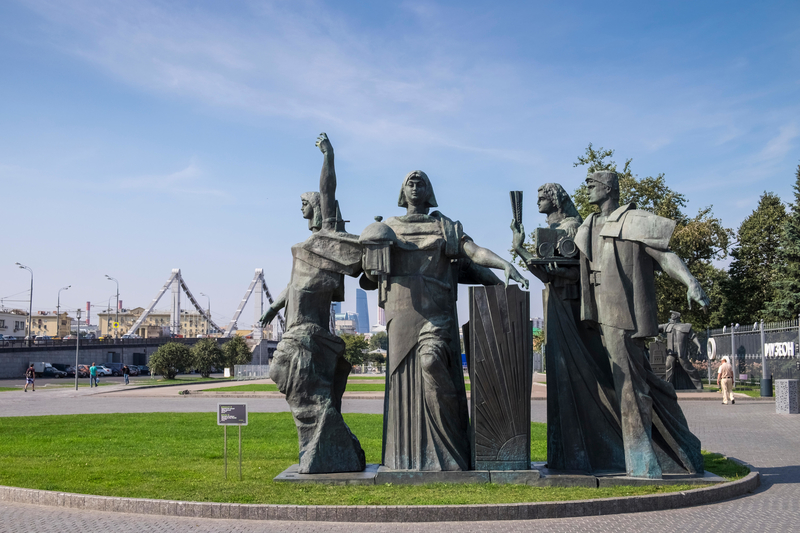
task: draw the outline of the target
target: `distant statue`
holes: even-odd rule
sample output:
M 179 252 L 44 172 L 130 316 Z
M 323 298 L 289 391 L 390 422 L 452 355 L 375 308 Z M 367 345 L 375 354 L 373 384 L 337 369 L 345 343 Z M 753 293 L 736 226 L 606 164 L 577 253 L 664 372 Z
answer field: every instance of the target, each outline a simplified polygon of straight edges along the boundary
M 659 325 L 659 332 L 666 336 L 667 349 L 666 368 L 666 381 L 672 384 L 676 390 L 681 390 L 692 388 L 703 390 L 702 380 L 697 369 L 693 365 L 689 359 L 689 344 L 693 343 L 697 348 L 698 352 L 702 354 L 702 346 L 697 336 L 693 330 L 691 324 L 678 322 L 682 314 L 676 311 L 671 311 L 669 323 Z M 691 382 L 691 387 L 687 386 L 685 377 Z
M 469 422 L 463 374 L 456 307 L 458 282 L 497 284 L 503 283 L 488 268 L 503 269 L 507 284 L 509 277 L 527 287 L 527 282 L 508 261 L 477 245 L 464 232 L 461 224 L 436 211 L 428 213 L 437 203 L 430 180 L 423 171 L 413 171 L 406 176 L 401 186 L 398 205 L 407 209 L 407 214 L 376 223 L 366 229 L 374 236 L 393 240 L 390 250 L 390 267 L 380 299 L 386 311 L 387 331 L 389 337 L 384 417 L 383 466 L 398 470 L 445 471 L 470 470 Z M 375 280 L 367 267 L 364 272 Z
M 357 438 L 352 434 L 341 415 L 341 403 L 351 366 L 343 357 L 345 342 L 329 331 L 331 302 L 344 300 L 344 275 L 357 276 L 361 271 L 361 248 L 356 237 L 336 229 L 342 226 L 335 197 L 336 183 L 333 148 L 326 135 L 321 133 L 316 144 L 324 155 L 319 192 L 311 192 L 301 195 L 303 217 L 307 219 L 312 234 L 307 240 L 292 247 L 293 262 L 291 282 L 261 318 L 261 324 L 266 327 L 285 306 L 286 329 L 270 364 L 270 377 L 285 395 L 297 426 L 299 439 L 299 473 L 318 473 L 362 471 L 365 467 L 365 455 Z
M 614 171 L 599 171 L 589 175 L 586 180 L 589 201 L 600 208 L 600 213 L 592 213 L 579 228 L 575 241 L 580 250 L 581 302 L 581 317 L 587 325 L 598 328 L 611 365 L 621 421 L 627 474 L 632 477 L 661 478 L 663 473 L 703 473 L 703 462 L 699 440 L 690 432 L 673 388 L 654 374 L 646 357 L 644 343 L 646 338 L 658 335 L 655 283 L 655 270 L 657 266 L 668 275 L 686 285 L 689 304 L 694 300 L 707 309 L 709 300 L 698 282 L 678 256 L 669 250 L 669 242 L 675 226 L 674 221 L 637 209 L 635 204 L 619 205 L 619 177 Z
M 589 472 L 625 470 L 621 427 L 617 411 L 614 386 L 610 365 L 597 332 L 582 326 L 580 319 L 580 297 L 579 269 L 577 261 L 557 257 L 544 261 L 524 248 L 525 231 L 521 221 L 514 220 L 511 227 L 513 232 L 512 245 L 514 250 L 523 260 L 530 271 L 544 283 L 545 352 L 547 376 L 547 467 L 551 469 Z M 545 215 L 549 227 L 573 239 L 583 221 L 568 194 L 560 184 L 548 183 L 538 188 L 538 211 Z

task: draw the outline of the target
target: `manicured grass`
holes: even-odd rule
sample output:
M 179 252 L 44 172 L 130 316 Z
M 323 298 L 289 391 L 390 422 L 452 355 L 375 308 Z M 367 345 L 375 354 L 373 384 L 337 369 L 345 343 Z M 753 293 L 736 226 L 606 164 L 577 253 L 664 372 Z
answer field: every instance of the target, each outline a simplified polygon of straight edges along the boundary
M 223 479 L 222 428 L 216 425 L 215 413 L 148 413 L 144 414 L 92 414 L 89 419 L 84 415 L 0 418 L 0 484 L 39 489 L 114 496 L 221 502 L 288 504 L 363 505 L 502 503 L 566 500 L 636 495 L 686 490 L 691 486 L 587 488 L 540 488 L 521 485 L 458 485 L 436 484 L 421 486 L 338 486 L 274 483 L 272 478 L 298 460 L 297 435 L 290 413 L 251 413 L 248 426 L 243 428 L 243 481 L 238 481 L 236 429 L 229 431 L 229 478 Z M 380 462 L 382 419 L 380 415 L 348 414 L 345 419 L 360 440 L 370 463 Z M 532 427 L 532 461 L 545 460 L 545 425 L 534 423 Z
M 733 393 L 741 393 L 754 398 L 760 398 L 761 396 L 760 387 L 742 386 L 738 386 L 733 389 Z M 704 385 L 704 391 L 711 392 L 719 392 L 719 388 L 715 386 Z
M 235 391 L 258 392 L 278 392 L 277 384 L 248 384 L 242 385 L 204 389 L 205 391 L 214 392 L 230 392 Z M 352 392 L 378 391 L 385 392 L 385 385 L 381 383 L 348 383 L 345 391 Z M 468 382 L 465 387 L 467 391 L 471 390 Z
M 18 387 L 0 387 L 0 392 L 11 391 L 17 391 L 22 389 L 22 386 Z
M 731 460 L 726 458 L 720 454 L 703 451 L 703 455 L 705 464 L 705 469 L 718 475 L 726 479 L 731 480 L 739 479 L 750 473 L 749 468 Z

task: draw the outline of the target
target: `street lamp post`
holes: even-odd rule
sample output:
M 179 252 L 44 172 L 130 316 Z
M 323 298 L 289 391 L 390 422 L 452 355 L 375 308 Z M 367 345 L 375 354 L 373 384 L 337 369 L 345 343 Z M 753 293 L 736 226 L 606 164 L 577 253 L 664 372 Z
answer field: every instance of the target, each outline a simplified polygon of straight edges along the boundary
M 30 297 L 29 306 L 28 331 L 27 335 L 29 346 L 31 342 L 32 330 L 32 302 L 34 282 L 34 277 L 32 269 L 18 262 L 14 264 L 16 264 L 19 268 L 28 270 L 31 275 Z
M 206 318 L 206 335 L 208 338 L 210 331 L 210 322 L 211 316 L 210 301 L 210 297 L 204 293 L 201 292 L 200 295 L 205 296 L 208 300 L 208 315 Z
M 78 381 L 79 373 L 78 368 L 79 354 L 80 332 L 80 323 L 81 311 L 79 307 L 77 310 L 77 323 L 78 321 L 77 330 L 76 343 L 75 376 L 75 390 L 78 391 Z
M 64 290 L 68 290 L 71 286 L 64 287 L 58 290 L 57 311 L 56 334 L 56 336 L 60 336 L 60 292 Z
M 117 287 L 116 296 L 116 317 L 115 322 L 119 325 L 119 285 L 118 280 L 105 274 L 106 278 L 115 282 Z M 115 336 L 118 340 L 119 336 L 119 327 L 116 328 Z

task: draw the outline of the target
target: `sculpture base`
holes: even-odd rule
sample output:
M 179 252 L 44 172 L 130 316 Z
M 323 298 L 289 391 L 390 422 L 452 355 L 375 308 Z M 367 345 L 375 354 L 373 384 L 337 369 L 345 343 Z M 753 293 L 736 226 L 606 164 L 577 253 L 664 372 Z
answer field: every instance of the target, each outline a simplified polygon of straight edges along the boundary
M 666 474 L 663 479 L 628 478 L 624 473 L 607 473 L 595 475 L 579 472 L 556 471 L 547 469 L 542 463 L 532 463 L 530 470 L 513 470 L 431 471 L 414 471 L 392 470 L 378 464 L 368 464 L 364 472 L 320 474 L 299 474 L 297 464 L 291 466 L 273 479 L 277 482 L 310 483 L 337 485 L 378 485 L 390 483 L 400 485 L 418 485 L 436 483 L 475 483 L 520 484 L 544 487 L 585 487 L 592 488 L 625 485 L 632 486 L 688 484 L 693 485 L 723 483 L 725 479 L 708 472 L 701 476 L 675 475 Z

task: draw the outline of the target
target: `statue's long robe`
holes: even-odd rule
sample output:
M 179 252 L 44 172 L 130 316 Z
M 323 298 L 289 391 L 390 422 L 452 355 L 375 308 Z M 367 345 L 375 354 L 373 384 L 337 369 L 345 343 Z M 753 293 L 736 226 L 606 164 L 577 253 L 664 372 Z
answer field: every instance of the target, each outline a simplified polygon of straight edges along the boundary
M 390 218 L 386 222 L 396 234 L 397 240 L 392 249 L 391 268 L 385 305 L 389 341 L 384 416 L 383 465 L 400 470 L 468 470 L 470 466 L 469 423 L 456 314 L 456 294 L 459 267 L 450 260 L 463 259 L 463 243 L 467 238 L 460 225 L 435 211 L 430 215 L 410 215 Z
M 703 473 L 703 462 L 699 440 L 689 429 L 673 387 L 654 374 L 645 355 L 644 339 L 658 335 L 654 274 L 657 264 L 645 250 L 645 245 L 660 251 L 668 251 L 668 244 L 675 225 L 674 221 L 635 209 L 635 204 L 627 204 L 611 213 L 601 229 L 594 228 L 595 214 L 590 215 L 579 229 L 575 241 L 581 252 L 581 318 L 589 325 L 600 329 L 613 374 L 623 434 L 627 474 L 638 477 L 660 477 L 662 473 Z

